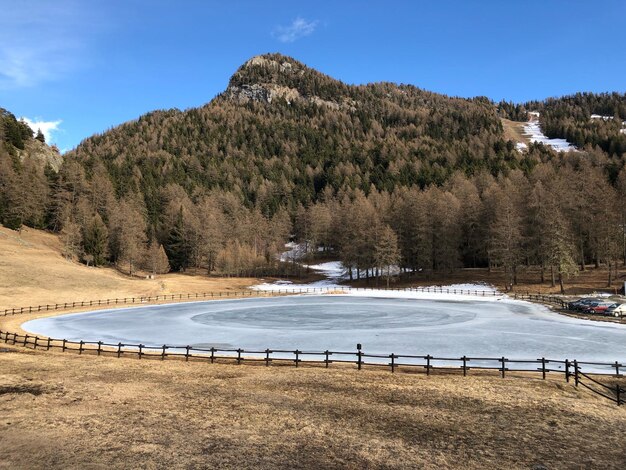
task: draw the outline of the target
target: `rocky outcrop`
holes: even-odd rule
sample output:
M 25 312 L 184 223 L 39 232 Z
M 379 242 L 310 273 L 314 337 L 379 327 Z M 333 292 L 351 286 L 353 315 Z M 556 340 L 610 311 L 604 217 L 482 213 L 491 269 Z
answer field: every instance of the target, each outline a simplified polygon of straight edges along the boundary
M 316 76 L 323 76 L 319 72 L 315 71 L 292 59 L 277 55 L 263 55 L 253 57 L 243 64 L 233 76 L 227 89 L 224 94 L 224 98 L 240 103 L 245 103 L 253 101 L 269 104 L 278 99 L 284 99 L 289 105 L 297 100 L 304 100 L 319 106 L 323 106 L 333 109 L 344 109 L 355 110 L 357 103 L 353 100 L 338 96 L 336 101 L 322 98 L 313 93 L 307 93 L 300 85 L 310 79 L 315 82 Z M 323 75 L 324 79 L 330 78 Z
M 25 143 L 25 147 L 24 150 L 17 150 L 17 154 L 21 161 L 29 159 L 44 167 L 48 164 L 56 172 L 58 172 L 63 162 L 63 157 L 55 146 L 49 146 L 36 139 L 31 139 Z

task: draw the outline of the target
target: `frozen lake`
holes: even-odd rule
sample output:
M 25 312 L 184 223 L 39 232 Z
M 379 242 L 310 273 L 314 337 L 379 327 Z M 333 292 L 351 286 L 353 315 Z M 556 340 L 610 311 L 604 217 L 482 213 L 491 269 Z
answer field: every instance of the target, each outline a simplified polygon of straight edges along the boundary
M 581 320 L 558 315 L 539 305 L 509 300 L 482 301 L 352 297 L 337 295 L 316 295 L 199 302 L 105 310 L 32 320 L 22 325 L 27 331 L 56 338 L 158 346 L 165 344 L 206 348 L 280 349 L 312 351 L 354 351 L 357 343 L 362 343 L 364 352 L 369 353 L 485 357 L 572 359 L 601 362 L 626 361 L 626 325 Z

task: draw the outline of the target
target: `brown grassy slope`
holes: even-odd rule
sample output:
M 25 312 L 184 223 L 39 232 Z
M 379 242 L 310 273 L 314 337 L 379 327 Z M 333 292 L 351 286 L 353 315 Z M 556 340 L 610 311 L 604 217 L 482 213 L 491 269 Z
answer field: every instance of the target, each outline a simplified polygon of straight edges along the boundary
M 513 121 L 507 119 L 501 118 L 501 122 L 503 126 L 505 139 L 511 140 L 515 142 L 525 143 L 527 146 L 530 142 L 528 136 L 524 135 L 524 128 L 525 122 L 521 122 Z
M 0 355 L 0 468 L 240 468 L 530 468 L 541 463 L 549 468 L 625 468 L 626 407 L 620 408 L 560 380 L 482 376 L 393 374 L 369 370 L 245 366 L 123 359 L 32 351 L 8 346 Z
M 174 293 L 189 293 L 214 291 L 239 290 L 257 282 L 253 279 L 241 278 L 232 279 L 210 278 L 202 275 L 194 276 L 170 274 L 151 280 L 128 277 L 111 268 L 94 268 L 67 261 L 61 254 L 61 248 L 58 236 L 41 231 L 26 228 L 19 233 L 0 226 L 0 308 L 9 308 L 60 302 Z

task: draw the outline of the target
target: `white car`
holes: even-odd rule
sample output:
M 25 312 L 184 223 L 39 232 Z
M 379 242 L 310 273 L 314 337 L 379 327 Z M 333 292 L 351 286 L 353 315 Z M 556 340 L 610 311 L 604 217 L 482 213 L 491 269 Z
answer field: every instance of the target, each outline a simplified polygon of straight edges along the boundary
M 605 313 L 607 315 L 618 317 L 626 316 L 626 303 L 621 303 L 623 304 L 618 304 L 617 303 L 615 307 L 609 307 Z

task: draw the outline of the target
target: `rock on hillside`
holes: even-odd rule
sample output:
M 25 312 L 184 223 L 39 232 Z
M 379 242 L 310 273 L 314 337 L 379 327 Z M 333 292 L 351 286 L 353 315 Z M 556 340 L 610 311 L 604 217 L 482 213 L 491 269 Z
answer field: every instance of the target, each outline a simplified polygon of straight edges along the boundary
M 349 98 L 349 88 L 341 82 L 306 66 L 292 58 L 276 54 L 268 54 L 254 57 L 243 64 L 232 76 L 228 87 L 222 96 L 237 103 L 246 103 L 250 101 L 269 103 L 277 99 L 283 99 L 289 104 L 296 100 L 305 100 L 311 103 L 335 109 L 345 108 L 354 110 L 356 102 Z
M 63 162 L 63 158 L 56 146 L 50 146 L 35 139 L 33 139 L 26 142 L 24 150 L 17 150 L 18 157 L 23 161 L 30 159 L 44 168 L 48 163 L 55 172 L 58 172 Z

